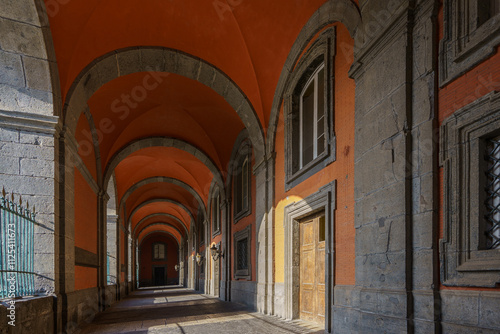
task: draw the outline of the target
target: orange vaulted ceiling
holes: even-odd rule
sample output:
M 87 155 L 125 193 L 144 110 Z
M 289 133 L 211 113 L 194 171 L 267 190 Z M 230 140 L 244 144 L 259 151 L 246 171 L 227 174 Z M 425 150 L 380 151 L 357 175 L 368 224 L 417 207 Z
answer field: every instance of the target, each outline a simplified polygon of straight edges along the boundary
M 175 208 L 173 204 L 169 203 L 161 202 L 156 202 L 149 204 L 142 207 L 138 210 L 135 213 L 131 218 L 131 229 L 133 230 L 141 220 L 151 215 L 162 213 L 171 215 L 177 218 L 182 221 L 182 222 L 188 231 L 190 228 L 190 220 L 189 216 L 186 217 Z M 149 219 L 148 220 L 150 223 L 152 218 L 153 221 L 163 221 L 167 218 L 162 218 L 157 216 Z M 169 221 L 175 221 L 171 218 L 168 218 Z
M 142 207 L 131 217 L 131 225 L 132 231 L 138 223 L 144 218 L 150 215 L 158 213 L 165 213 L 176 217 L 183 222 L 188 230 L 190 229 L 190 225 L 191 219 L 188 213 L 181 208 L 177 205 L 172 203 L 159 201 L 157 202 L 153 202 Z
M 154 225 L 146 228 L 139 234 L 138 239 L 138 240 L 142 241 L 142 239 L 146 236 L 151 233 L 154 233 L 160 231 L 168 232 L 172 235 L 174 236 L 178 243 L 180 245 L 182 236 L 177 230 L 170 226 L 166 225 Z
M 209 1 L 159 0 L 142 1 L 128 0 L 85 0 L 55 1 L 59 5 L 55 9 L 52 0 L 46 0 L 50 23 L 58 65 L 63 99 L 79 73 L 96 58 L 117 49 L 136 46 L 163 46 L 183 51 L 208 61 L 226 73 L 247 95 L 255 109 L 264 129 L 266 129 L 275 89 L 284 63 L 291 48 L 300 31 L 312 14 L 323 4 L 326 0 L 219 0 Z
M 176 148 L 166 147 L 149 147 L 137 151 L 131 154 L 121 161 L 115 169 L 115 173 L 117 188 L 117 197 L 120 201 L 125 192 L 135 184 L 143 180 L 154 177 L 159 176 L 176 179 L 185 183 L 193 188 L 206 202 L 213 175 L 206 166 L 191 154 Z
M 206 153 L 216 164 L 223 171 L 227 166 L 232 149 L 232 145 L 244 126 L 237 114 L 225 100 L 211 89 L 196 81 L 174 74 L 163 75 L 155 78 L 149 72 L 140 72 L 120 77 L 102 86 L 88 101 L 89 108 L 100 137 L 100 151 L 104 170 L 105 165 L 118 150 L 132 141 L 151 136 L 173 137 L 190 143 Z M 142 87 L 145 77 L 150 77 L 151 82 L 157 82 L 153 89 L 143 89 L 144 95 L 137 96 L 133 94 L 135 87 Z
M 125 202 L 126 208 L 126 214 L 128 218 L 134 209 L 144 202 L 155 199 L 168 199 L 179 203 L 186 207 L 196 220 L 198 208 L 198 204 L 194 197 L 186 190 L 177 185 L 155 182 L 157 183 L 151 183 L 140 187 L 128 197 Z

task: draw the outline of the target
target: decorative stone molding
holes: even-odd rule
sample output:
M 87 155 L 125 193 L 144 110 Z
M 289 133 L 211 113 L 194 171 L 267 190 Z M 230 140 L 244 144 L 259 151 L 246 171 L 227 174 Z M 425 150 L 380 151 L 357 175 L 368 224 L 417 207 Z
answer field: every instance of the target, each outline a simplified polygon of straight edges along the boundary
M 496 52 L 496 48 L 500 43 L 500 13 L 497 13 L 492 17 L 482 22 L 481 15 L 478 9 L 480 3 L 486 3 L 489 1 L 483 0 L 444 0 L 444 7 L 443 26 L 444 34 L 443 38 L 440 42 L 439 58 L 440 66 L 440 86 L 442 87 L 476 66 Z
M 59 117 L 53 116 L 48 116 L 37 114 L 23 112 L 0 110 L 0 127 L 5 128 L 11 128 L 11 129 L 28 131 L 40 133 L 52 134 L 56 134 L 59 121 Z
M 331 332 L 332 328 L 333 314 L 332 307 L 333 303 L 334 271 L 334 211 L 336 208 L 335 202 L 336 194 L 336 180 L 319 189 L 319 191 L 298 202 L 295 202 L 285 207 L 284 216 L 285 242 L 285 253 L 284 257 L 285 273 L 285 297 L 284 314 L 287 319 L 296 319 L 299 315 L 299 266 L 297 260 L 299 257 L 300 244 L 299 227 L 299 221 L 304 218 L 318 212 L 324 211 L 325 215 L 325 286 L 330 287 L 326 289 L 325 304 L 325 331 Z
M 480 228 L 484 214 L 481 198 L 483 193 L 481 185 L 483 170 L 483 139 L 497 133 L 500 129 L 500 93 L 492 92 L 459 110 L 445 120 L 441 126 L 440 143 L 440 163 L 444 168 L 443 184 L 444 194 L 443 208 L 444 214 L 444 238 L 440 240 L 441 278 L 443 284 L 449 286 L 464 286 L 493 287 L 500 282 L 500 249 L 482 250 L 480 236 Z

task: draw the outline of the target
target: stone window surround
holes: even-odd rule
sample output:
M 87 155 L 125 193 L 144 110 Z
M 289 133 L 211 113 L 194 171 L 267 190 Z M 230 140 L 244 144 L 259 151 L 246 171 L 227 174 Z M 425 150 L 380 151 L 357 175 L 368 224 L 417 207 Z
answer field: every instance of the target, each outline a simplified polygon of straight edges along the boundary
M 480 250 L 480 231 L 481 217 L 484 213 L 481 202 L 482 192 L 478 180 L 482 179 L 483 161 L 482 138 L 488 137 L 498 132 L 500 128 L 500 93 L 492 92 L 464 107 L 457 111 L 443 122 L 440 131 L 440 165 L 444 168 L 443 179 L 443 187 L 444 191 L 443 208 L 444 215 L 443 222 L 444 227 L 443 237 L 440 241 L 441 281 L 445 286 L 493 287 L 500 282 L 500 249 L 486 250 Z
M 251 146 L 250 142 L 246 139 L 239 148 L 236 159 L 237 163 L 233 172 L 233 223 L 236 224 L 240 220 L 245 217 L 251 214 L 252 210 L 252 199 L 251 195 L 252 191 L 252 184 L 251 161 L 252 153 Z M 247 196 L 248 200 L 248 204 L 246 209 L 242 209 L 240 212 L 236 213 L 236 201 L 237 197 L 235 193 L 234 181 L 237 179 L 235 173 L 235 169 L 240 167 L 245 160 L 246 158 L 248 162 L 247 164 L 248 192 Z
M 445 0 L 443 9 L 444 13 L 443 18 L 443 38 L 440 42 L 439 51 L 440 73 L 439 72 L 440 86 L 444 86 L 471 69 L 492 55 L 496 52 L 496 46 L 500 44 L 500 14 L 497 14 L 479 26 L 475 27 L 472 23 L 477 21 L 477 11 L 473 10 L 468 10 L 478 1 L 486 1 L 484 0 Z M 471 15 L 464 15 L 469 12 Z
M 251 228 L 251 224 L 247 226 L 242 230 L 237 232 L 233 234 L 234 258 L 234 279 L 242 279 L 251 280 L 251 275 L 252 277 L 251 270 Z M 237 270 L 238 246 L 238 241 L 245 239 L 247 239 L 247 258 L 248 268 L 243 270 Z
M 322 169 L 335 160 L 335 154 L 336 140 L 334 132 L 334 112 L 333 108 L 334 100 L 333 92 L 334 88 L 334 74 L 336 35 L 336 27 L 330 27 L 323 32 L 311 45 L 304 54 L 291 74 L 285 88 L 284 104 L 285 140 L 285 190 L 287 191 Z M 322 62 L 325 67 L 325 125 L 325 151 L 307 165 L 294 173 L 292 165 L 293 151 L 292 143 L 293 133 L 293 129 L 292 114 L 299 112 L 298 96 L 309 79 Z
M 325 292 L 325 331 L 330 333 L 332 328 L 333 314 L 334 266 L 334 212 L 336 208 L 336 180 L 322 187 L 315 193 L 298 202 L 295 202 L 285 207 L 284 212 L 285 248 L 284 250 L 285 280 L 284 314 L 286 319 L 297 319 L 299 316 L 299 293 L 300 267 L 298 262 L 300 247 L 299 222 L 303 219 L 317 213 L 323 211 L 325 216 L 325 285 L 327 288 Z

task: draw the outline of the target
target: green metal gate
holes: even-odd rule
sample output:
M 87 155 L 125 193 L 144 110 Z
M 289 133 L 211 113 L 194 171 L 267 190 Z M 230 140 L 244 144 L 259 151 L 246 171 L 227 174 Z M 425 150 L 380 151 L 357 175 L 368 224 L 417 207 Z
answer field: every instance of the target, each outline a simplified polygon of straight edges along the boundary
M 11 298 L 22 296 L 33 295 L 35 291 L 34 252 L 34 238 L 35 210 L 34 206 L 31 211 L 28 202 L 24 208 L 21 196 L 18 204 L 14 202 L 14 194 L 9 200 L 6 196 L 4 188 L 0 200 L 0 256 L 1 260 L 0 265 L 0 271 L 1 275 L 0 284 L 0 298 Z

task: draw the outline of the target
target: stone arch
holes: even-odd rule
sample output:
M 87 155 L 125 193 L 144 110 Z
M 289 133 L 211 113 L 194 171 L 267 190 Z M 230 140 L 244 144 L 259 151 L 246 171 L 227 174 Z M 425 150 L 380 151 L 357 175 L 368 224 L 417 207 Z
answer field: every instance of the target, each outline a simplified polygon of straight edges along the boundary
M 140 46 L 138 47 L 130 47 L 113 51 L 96 59 L 84 68 L 74 81 L 68 92 L 63 108 L 64 124 L 74 131 L 80 113 L 87 107 L 87 102 L 94 93 L 105 84 L 119 77 L 133 73 L 150 71 L 174 73 L 199 82 L 212 89 L 218 94 L 223 97 L 236 112 L 247 129 L 258 157 L 263 159 L 265 152 L 265 148 L 263 127 L 259 120 L 254 108 L 245 94 L 224 72 L 200 58 L 171 48 L 148 46 Z
M 136 231 L 139 229 L 140 225 L 146 221 L 147 220 L 156 217 L 166 217 L 170 218 L 174 220 L 182 225 L 186 236 L 188 235 L 188 231 L 184 223 L 178 218 L 170 214 L 162 213 L 155 213 L 157 214 L 152 214 L 147 216 L 140 220 L 133 230 L 132 235 L 135 236 Z M 152 226 L 154 224 L 151 224 L 144 226 L 144 228 L 148 226 Z M 143 227 L 139 230 L 142 231 Z
M 358 27 L 361 25 L 361 18 L 359 9 L 351 0 L 329 0 L 318 9 L 311 17 L 300 32 L 292 47 L 283 67 L 276 89 L 269 119 L 268 132 L 266 144 L 266 156 L 271 156 L 274 150 L 278 121 L 280 109 L 283 99 L 285 88 L 294 67 L 304 50 L 315 34 L 328 25 L 337 22 L 344 24 L 347 28 L 352 38 L 355 38 Z
M 152 231 L 141 238 L 138 242 L 139 247 L 143 246 L 142 245 L 142 242 L 149 236 L 153 234 L 166 234 L 171 236 L 176 242 L 179 249 L 180 249 L 180 243 L 175 236 L 171 233 L 167 231 Z
M 160 225 L 164 225 L 169 227 L 173 229 L 179 233 L 182 240 L 183 235 L 181 231 L 176 227 L 170 224 L 163 222 L 157 222 L 155 223 L 149 224 L 145 226 L 138 231 L 138 235 L 140 235 L 141 232 L 147 228 L 151 227 L 152 226 Z M 160 232 L 159 230 L 158 232 Z M 153 231 L 152 233 L 154 233 Z
M 160 176 L 156 176 L 158 177 L 153 177 L 142 180 L 136 183 L 128 189 L 124 194 L 120 202 L 119 212 L 123 212 L 122 211 L 124 204 L 130 195 L 136 190 L 145 185 L 152 183 L 170 183 L 179 186 L 187 191 L 196 199 L 197 205 L 201 207 L 203 214 L 206 219 L 207 215 L 207 210 L 205 205 L 200 195 L 189 185 L 179 180 L 172 178 Z M 127 224 L 130 225 L 130 222 Z
M 179 139 L 163 137 L 150 137 L 148 138 L 140 139 L 129 143 L 113 155 L 105 169 L 102 187 L 106 186 L 109 178 L 119 163 L 132 153 L 141 149 L 152 147 L 170 147 L 179 149 L 191 154 L 205 165 L 210 171 L 218 184 L 222 186 L 224 183 L 222 175 L 220 171 L 210 157 L 201 150 L 187 142 Z M 225 198 L 225 194 L 221 195 Z
M 181 203 L 177 201 L 171 199 L 167 199 L 160 198 L 156 199 L 152 199 L 144 202 L 140 204 L 135 208 L 134 208 L 129 217 L 128 225 L 132 224 L 131 223 L 131 217 L 141 208 L 149 204 L 160 202 L 164 202 L 173 204 L 178 206 L 182 209 L 188 214 L 191 219 L 190 226 L 194 224 L 196 225 L 194 217 L 191 211 L 185 206 Z

